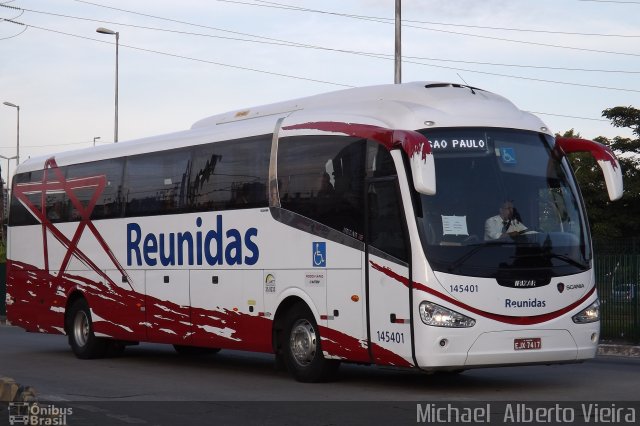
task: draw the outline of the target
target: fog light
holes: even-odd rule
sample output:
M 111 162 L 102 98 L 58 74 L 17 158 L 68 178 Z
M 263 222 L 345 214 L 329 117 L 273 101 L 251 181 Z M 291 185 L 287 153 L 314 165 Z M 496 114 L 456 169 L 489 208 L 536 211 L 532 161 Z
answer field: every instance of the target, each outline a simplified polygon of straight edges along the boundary
M 457 312 L 431 302 L 423 301 L 419 307 L 419 311 L 421 319 L 426 325 L 441 327 L 462 328 L 471 327 L 475 325 L 475 320 Z
M 598 299 L 589 306 L 577 314 L 572 317 L 573 322 L 577 324 L 581 324 L 595 322 L 600 320 L 600 312 L 599 308 L 600 304 Z

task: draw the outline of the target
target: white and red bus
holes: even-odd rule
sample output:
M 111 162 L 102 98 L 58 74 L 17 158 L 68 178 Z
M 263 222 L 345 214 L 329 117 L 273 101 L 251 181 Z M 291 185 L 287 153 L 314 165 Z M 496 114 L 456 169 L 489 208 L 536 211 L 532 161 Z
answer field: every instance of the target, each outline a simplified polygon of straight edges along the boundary
M 180 352 L 231 349 L 274 353 L 299 381 L 320 381 L 332 376 L 341 361 L 451 371 L 487 366 L 578 362 L 595 356 L 600 327 L 591 242 L 584 204 L 565 154 L 578 151 L 590 151 L 603 169 L 611 200 L 623 195 L 620 166 L 610 149 L 588 140 L 556 138 L 539 119 L 496 94 L 457 84 L 424 82 L 352 89 L 208 117 L 178 133 L 30 159 L 18 166 L 13 182 L 8 231 L 8 321 L 31 332 L 66 334 L 75 355 L 85 360 L 119 352 L 127 345 L 142 341 L 172 344 Z

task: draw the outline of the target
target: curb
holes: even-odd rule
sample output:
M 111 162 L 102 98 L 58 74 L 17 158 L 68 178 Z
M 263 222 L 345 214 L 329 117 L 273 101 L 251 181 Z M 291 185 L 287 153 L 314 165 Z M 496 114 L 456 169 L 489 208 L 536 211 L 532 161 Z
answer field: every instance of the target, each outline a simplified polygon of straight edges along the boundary
M 600 344 L 598 347 L 597 356 L 616 356 L 634 358 L 640 358 L 640 346 L 625 345 L 605 344 Z

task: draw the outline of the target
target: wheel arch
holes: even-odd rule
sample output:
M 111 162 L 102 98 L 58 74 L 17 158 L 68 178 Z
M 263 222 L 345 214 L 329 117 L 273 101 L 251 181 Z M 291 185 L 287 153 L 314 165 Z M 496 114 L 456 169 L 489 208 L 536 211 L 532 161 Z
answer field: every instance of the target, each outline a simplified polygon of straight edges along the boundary
M 314 317 L 316 323 L 320 323 L 320 315 L 312 299 L 306 294 L 299 290 L 297 291 L 293 291 L 282 295 L 275 311 L 272 328 L 272 346 L 274 353 L 278 354 L 280 349 L 279 346 L 280 339 L 279 338 L 282 331 L 283 324 L 283 320 L 290 309 L 297 304 L 301 304 L 307 307 Z

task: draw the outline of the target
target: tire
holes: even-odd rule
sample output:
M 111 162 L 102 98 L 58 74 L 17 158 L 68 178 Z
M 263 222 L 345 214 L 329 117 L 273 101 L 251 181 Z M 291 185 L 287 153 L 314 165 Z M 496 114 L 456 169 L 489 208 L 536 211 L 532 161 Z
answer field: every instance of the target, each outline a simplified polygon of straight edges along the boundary
M 89 307 L 87 302 L 83 297 L 73 302 L 69 310 L 67 318 L 67 332 L 70 346 L 78 359 L 92 359 L 104 357 L 108 347 L 108 341 L 94 335 L 92 322 Z
M 298 382 L 321 382 L 335 379 L 340 361 L 325 359 L 322 352 L 320 335 L 314 316 L 304 304 L 296 304 L 287 312 L 284 324 L 283 340 L 279 343 L 283 351 L 285 366 Z
M 179 355 L 184 356 L 199 356 L 203 355 L 216 354 L 221 350 L 219 348 L 215 348 L 201 347 L 181 345 L 173 345 L 174 348 Z

